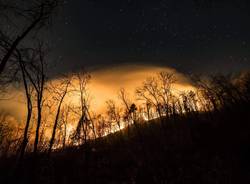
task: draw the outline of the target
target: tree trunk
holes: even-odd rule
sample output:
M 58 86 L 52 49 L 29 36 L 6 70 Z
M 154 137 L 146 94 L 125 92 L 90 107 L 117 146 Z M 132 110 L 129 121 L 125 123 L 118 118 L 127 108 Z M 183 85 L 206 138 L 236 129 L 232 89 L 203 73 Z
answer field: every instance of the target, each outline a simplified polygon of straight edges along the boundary
M 32 114 L 32 103 L 30 93 L 28 87 L 27 80 L 25 74 L 25 67 L 21 60 L 21 56 L 19 52 L 19 62 L 22 73 L 23 82 L 25 90 L 27 107 L 27 115 L 25 128 L 23 136 L 23 140 L 21 145 L 20 152 L 19 163 L 21 163 L 23 159 L 25 151 L 28 141 L 28 128 L 29 130 L 30 121 Z
M 41 123 L 41 109 L 42 111 L 41 106 L 40 104 L 42 104 L 38 102 L 38 108 L 37 106 L 38 110 L 38 114 L 37 123 L 36 132 L 34 144 L 34 148 L 33 152 L 36 156 L 38 146 L 39 134 Z
M 43 7 L 41 10 L 41 13 L 39 17 L 31 23 L 29 27 L 27 27 L 27 29 L 19 36 L 18 36 L 12 44 L 10 48 L 3 58 L 0 64 L 0 75 L 1 75 L 8 61 L 12 54 L 19 44 L 36 26 L 40 21 L 43 15 Z
M 56 131 L 58 123 L 59 116 L 61 108 L 61 105 L 63 101 L 64 96 L 59 103 L 59 105 L 57 111 L 56 117 L 54 123 L 54 125 L 52 135 L 50 142 L 48 153 L 49 158 L 50 156 L 54 142 L 56 133 Z

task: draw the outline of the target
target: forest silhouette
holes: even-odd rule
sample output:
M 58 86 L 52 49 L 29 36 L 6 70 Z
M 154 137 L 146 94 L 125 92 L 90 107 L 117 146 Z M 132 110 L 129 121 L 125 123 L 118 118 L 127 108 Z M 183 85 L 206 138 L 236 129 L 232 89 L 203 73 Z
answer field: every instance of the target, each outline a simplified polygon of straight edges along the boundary
M 211 75 L 191 75 L 187 77 L 193 88 L 189 90 L 180 90 L 173 87 L 178 83 L 178 79 L 174 73 L 163 71 L 145 79 L 140 86 L 134 86 L 133 99 L 124 87 L 117 92 L 119 101 L 114 100 L 112 96 L 105 103 L 105 112 L 98 114 L 91 109 L 91 102 L 88 87 L 91 77 L 90 73 L 85 69 L 79 69 L 78 71 L 57 76 L 57 81 L 53 83 L 48 71 L 52 67 L 49 61 L 49 49 L 41 35 L 50 27 L 52 19 L 64 3 L 58 0 L 29 0 L 20 4 L 6 1 L 0 1 L 0 20 L 8 26 L 0 29 L 0 92 L 1 96 L 0 101 L 5 101 L 10 89 L 15 88 L 22 89 L 22 93 L 25 97 L 25 121 L 22 123 L 14 121 L 10 114 L 3 111 L 0 112 L 0 183 L 7 183 L 107 183 L 249 183 L 250 125 L 250 72 L 227 75 L 223 74 Z M 13 26 L 16 31 L 8 31 L 9 26 Z M 15 21 L 20 22 L 16 26 Z

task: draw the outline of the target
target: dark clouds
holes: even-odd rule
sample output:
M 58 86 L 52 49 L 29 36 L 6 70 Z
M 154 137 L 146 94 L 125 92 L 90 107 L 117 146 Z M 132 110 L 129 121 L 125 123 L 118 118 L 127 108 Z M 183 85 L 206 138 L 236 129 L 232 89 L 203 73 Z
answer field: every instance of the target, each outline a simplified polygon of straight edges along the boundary
M 57 25 L 53 40 L 56 46 L 56 56 L 62 56 L 62 65 L 61 70 L 74 70 L 82 66 L 89 67 L 107 66 L 125 63 L 152 64 L 174 67 L 185 72 L 220 72 L 237 71 L 243 69 L 249 68 L 250 64 L 250 41 L 249 6 L 248 1 L 200 0 L 119 0 L 69 0 L 65 7 L 64 15 Z

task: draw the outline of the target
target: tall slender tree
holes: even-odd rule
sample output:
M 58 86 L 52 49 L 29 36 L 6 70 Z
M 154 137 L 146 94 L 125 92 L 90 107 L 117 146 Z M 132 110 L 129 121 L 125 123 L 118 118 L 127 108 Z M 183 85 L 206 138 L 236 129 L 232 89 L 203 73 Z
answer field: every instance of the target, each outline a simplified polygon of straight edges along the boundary
M 48 154 L 50 156 L 54 142 L 56 134 L 57 126 L 58 126 L 59 118 L 61 110 L 62 105 L 64 101 L 66 94 L 67 96 L 68 91 L 71 81 L 71 79 L 66 77 L 67 78 L 62 79 L 61 83 L 60 81 L 58 85 L 59 86 L 52 86 L 53 90 L 53 91 L 55 94 L 54 99 L 59 102 L 57 107 L 56 114 L 53 127 L 52 134 L 49 145 Z

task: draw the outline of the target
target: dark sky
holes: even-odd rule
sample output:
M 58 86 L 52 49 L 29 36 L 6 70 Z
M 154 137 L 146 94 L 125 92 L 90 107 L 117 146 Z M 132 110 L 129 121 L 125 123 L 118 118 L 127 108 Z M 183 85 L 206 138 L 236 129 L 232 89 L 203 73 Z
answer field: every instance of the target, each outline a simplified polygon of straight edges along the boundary
M 93 68 L 127 63 L 140 64 L 149 64 L 173 67 L 185 73 L 194 72 L 226 72 L 237 71 L 250 68 L 250 5 L 249 0 L 138 0 L 69 0 L 66 4 L 61 17 L 55 27 L 52 40 L 55 45 L 55 51 L 56 55 L 61 57 L 61 67 L 63 71 L 67 71 L 76 70 L 81 67 Z

